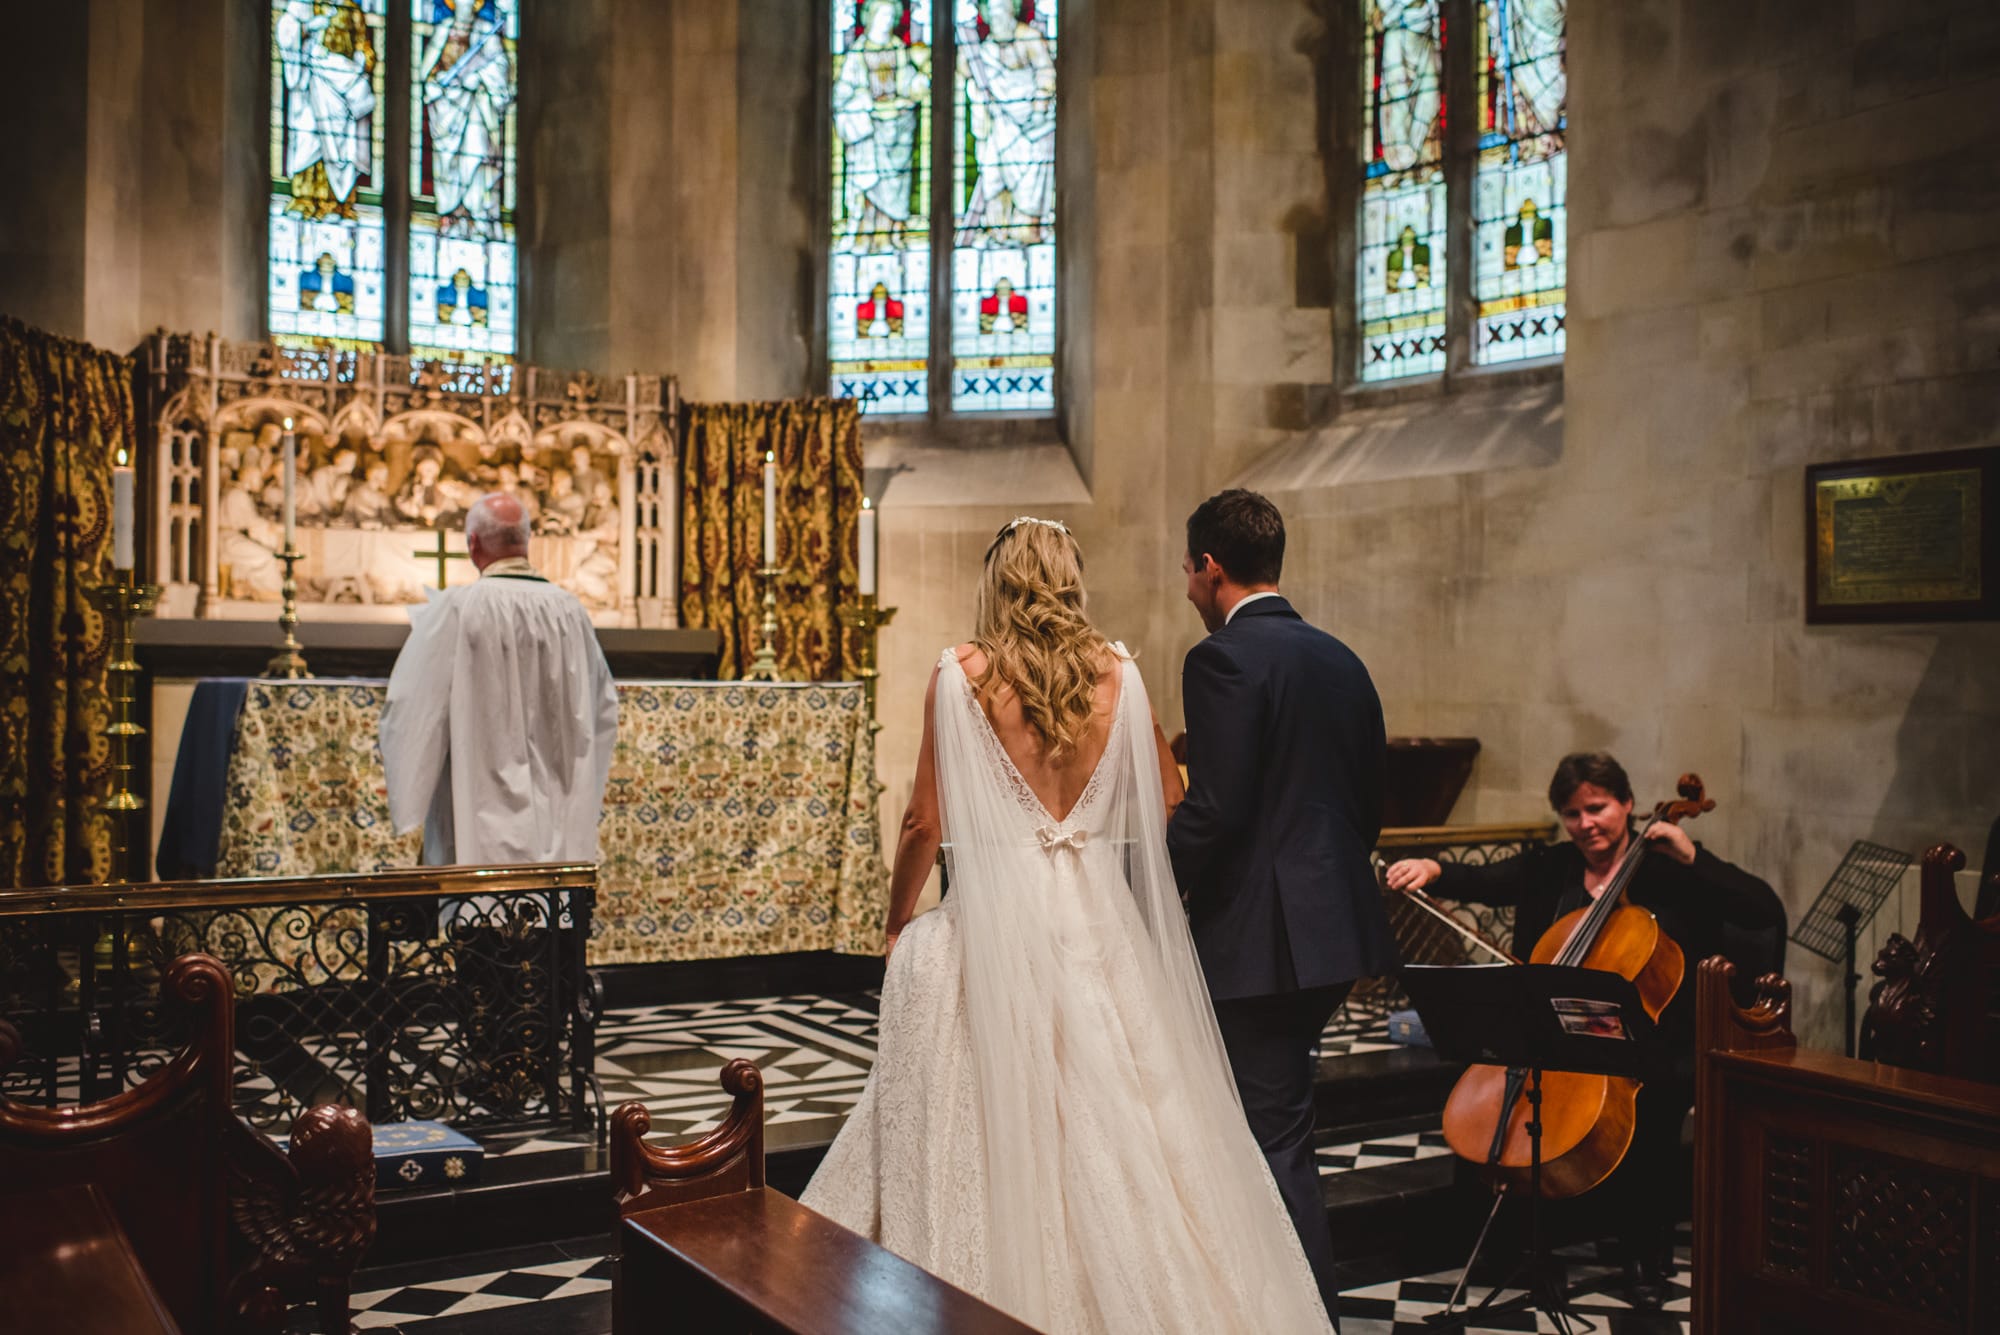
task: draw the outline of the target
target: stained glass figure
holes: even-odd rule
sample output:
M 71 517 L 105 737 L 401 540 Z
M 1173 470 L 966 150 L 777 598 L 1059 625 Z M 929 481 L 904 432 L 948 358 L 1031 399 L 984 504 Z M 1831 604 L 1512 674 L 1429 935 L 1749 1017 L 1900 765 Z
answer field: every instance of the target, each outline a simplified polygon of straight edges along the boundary
M 517 323 L 515 217 L 518 0 L 412 0 L 410 289 L 409 335 L 413 353 L 448 357 L 509 356 L 515 351 Z
M 1363 0 L 1362 85 L 1363 90 L 1362 179 L 1358 249 L 1361 379 L 1366 382 L 1442 372 L 1445 368 L 1446 235 L 1441 21 L 1438 0 Z
M 928 411 L 931 259 L 931 0 L 836 0 L 832 5 L 832 233 L 829 257 L 829 346 L 833 395 L 856 399 L 865 413 L 907 413 Z
M 1053 409 L 1056 285 L 1055 182 L 1058 0 L 954 0 L 957 74 L 953 128 L 956 209 L 952 273 L 952 407 L 959 412 L 1046 411 Z
M 1480 138 L 1474 182 L 1474 294 L 1476 305 L 1472 360 L 1485 365 L 1555 355 L 1564 352 L 1566 304 L 1566 0 L 1479 0 L 1476 36 Z
M 383 154 L 384 30 L 387 0 L 282 0 L 272 5 L 271 183 L 269 199 L 268 324 L 278 341 L 303 346 L 329 339 L 339 345 L 377 347 L 384 336 L 384 221 L 378 165 Z

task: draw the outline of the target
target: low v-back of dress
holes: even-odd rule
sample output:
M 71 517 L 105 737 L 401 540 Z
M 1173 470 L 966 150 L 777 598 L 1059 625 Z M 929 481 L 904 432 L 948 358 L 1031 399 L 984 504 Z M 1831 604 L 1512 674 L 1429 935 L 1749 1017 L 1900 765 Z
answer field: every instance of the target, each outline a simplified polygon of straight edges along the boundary
M 1127 657 L 1105 748 L 1074 806 L 1057 821 L 1008 756 L 951 651 L 941 660 L 934 719 L 940 804 L 952 890 L 943 907 L 906 928 L 885 976 L 877 1061 L 863 1096 L 802 1199 L 810 1206 L 1049 1333 L 1307 1332 L 1331 1329 L 1288 1217 L 1238 1104 L 1165 854 L 1164 808 L 1144 687 Z

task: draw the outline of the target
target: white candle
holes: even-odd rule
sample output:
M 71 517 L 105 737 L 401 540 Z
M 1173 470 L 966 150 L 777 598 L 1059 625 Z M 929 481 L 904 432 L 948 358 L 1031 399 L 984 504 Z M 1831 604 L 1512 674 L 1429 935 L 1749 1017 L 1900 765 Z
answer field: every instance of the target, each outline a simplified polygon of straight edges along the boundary
M 121 447 L 112 473 L 113 489 L 113 525 L 114 567 L 122 571 L 130 571 L 134 565 L 134 470 L 126 462 L 127 452 Z
M 285 549 L 290 550 L 294 548 L 295 522 L 296 443 L 292 418 L 285 418 L 284 422 L 283 449 L 283 532 Z
M 763 548 L 763 560 L 766 567 L 775 566 L 777 557 L 775 496 L 776 486 L 775 452 L 767 451 L 763 472 L 764 501 Z
M 874 595 L 877 591 L 877 544 L 876 515 L 869 500 L 864 498 L 862 511 L 859 520 L 859 591 L 863 596 Z

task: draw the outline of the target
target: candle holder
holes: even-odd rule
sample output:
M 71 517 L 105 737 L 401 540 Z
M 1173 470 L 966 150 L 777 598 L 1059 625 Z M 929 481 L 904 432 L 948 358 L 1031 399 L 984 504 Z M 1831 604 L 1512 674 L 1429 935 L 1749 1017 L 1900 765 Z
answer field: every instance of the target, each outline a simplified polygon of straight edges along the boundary
M 784 680 L 777 663 L 775 640 L 777 630 L 775 581 L 782 569 L 774 565 L 766 565 L 757 571 L 763 585 L 762 604 L 761 641 L 750 669 L 741 680 L 748 682 L 779 682 Z
M 111 815 L 111 881 L 128 883 L 135 880 L 133 823 L 147 803 L 133 788 L 135 744 L 147 731 L 134 717 L 137 678 L 141 670 L 135 655 L 132 627 L 138 618 L 152 614 L 162 589 L 159 585 L 135 582 L 132 570 L 115 570 L 113 581 L 87 590 L 88 598 L 114 625 L 112 656 L 106 668 L 113 711 L 112 720 L 104 730 L 111 750 L 112 791 L 102 808 Z
M 838 614 L 842 626 L 856 632 L 857 676 L 863 685 L 871 729 L 879 730 L 878 713 L 878 685 L 879 677 L 877 653 L 879 630 L 891 622 L 898 609 L 880 606 L 876 594 L 861 594 L 859 604 L 841 608 Z
M 302 647 L 296 637 L 298 621 L 294 567 L 303 556 L 288 540 L 284 550 L 276 555 L 284 564 L 284 575 L 281 588 L 282 605 L 278 623 L 284 635 L 278 652 L 269 661 L 263 675 L 267 678 L 304 679 L 312 676 L 302 652 Z

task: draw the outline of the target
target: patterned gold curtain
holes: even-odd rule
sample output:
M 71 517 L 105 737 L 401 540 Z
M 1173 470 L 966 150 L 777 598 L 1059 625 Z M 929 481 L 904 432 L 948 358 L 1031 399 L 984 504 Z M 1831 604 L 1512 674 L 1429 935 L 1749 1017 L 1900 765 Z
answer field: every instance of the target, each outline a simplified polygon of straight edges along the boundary
M 836 609 L 857 599 L 856 535 L 862 495 L 862 467 L 858 408 L 850 400 L 812 399 L 743 404 L 686 404 L 682 417 L 682 507 L 681 622 L 686 627 L 717 627 L 723 636 L 718 676 L 741 676 L 754 657 L 763 613 L 757 571 L 762 559 L 762 468 L 766 451 L 776 453 L 777 476 L 778 656 L 781 672 L 791 680 L 840 680 L 851 672 Z
M 105 622 L 83 592 L 111 576 L 111 466 L 121 445 L 138 457 L 130 359 L 0 318 L 0 543 L 4 543 L 4 606 L 0 606 L 0 877 L 13 886 L 101 881 L 110 871 L 109 828 L 101 806 L 109 788 L 107 663 L 109 643 Z

